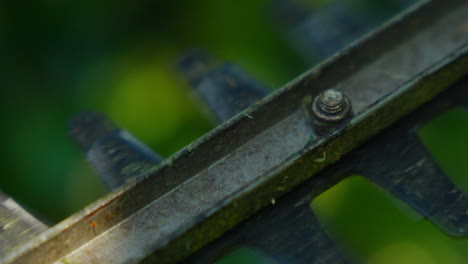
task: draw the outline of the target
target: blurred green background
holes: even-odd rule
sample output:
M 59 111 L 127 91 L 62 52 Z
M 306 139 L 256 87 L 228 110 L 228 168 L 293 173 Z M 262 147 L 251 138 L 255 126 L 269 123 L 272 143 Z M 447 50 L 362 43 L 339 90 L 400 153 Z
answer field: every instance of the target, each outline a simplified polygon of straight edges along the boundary
M 186 49 L 194 46 L 204 48 L 220 58 L 237 63 L 248 72 L 273 89 L 277 89 L 308 68 L 312 63 L 305 61 L 289 47 L 271 12 L 271 0 L 137 1 L 89 1 L 63 1 L 50 0 L 26 2 L 12 1 L 2 3 L 0 7 L 1 104 L 2 134 L 0 189 L 12 196 L 45 222 L 52 225 L 105 194 L 104 186 L 67 135 L 67 122 L 74 114 L 85 109 L 94 109 L 105 113 L 159 153 L 167 157 L 214 127 L 197 102 L 193 100 L 190 90 L 173 69 L 175 57 Z M 468 263 L 468 241 L 447 237 L 390 196 L 357 176 L 340 184 L 324 194 L 312 204 L 324 225 L 349 254 L 368 263 Z M 468 168 L 466 160 L 468 152 L 468 114 L 466 109 L 456 109 L 425 127 L 421 133 L 423 139 L 443 168 L 468 193 Z M 398 11 L 398 6 L 391 1 L 347 0 L 374 20 L 382 20 Z M 262 258 L 252 257 L 249 251 L 222 260 L 225 264 L 240 258 L 242 263 L 260 263 Z M 328 3 L 323 1 L 303 2 L 313 8 Z

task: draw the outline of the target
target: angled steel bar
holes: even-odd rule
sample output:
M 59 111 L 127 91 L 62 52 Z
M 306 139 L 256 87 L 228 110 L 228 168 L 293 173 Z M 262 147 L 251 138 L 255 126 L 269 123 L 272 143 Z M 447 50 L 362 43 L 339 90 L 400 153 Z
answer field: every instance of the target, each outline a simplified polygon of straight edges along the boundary
M 250 118 L 243 114 L 238 115 L 168 159 L 162 166 L 118 189 L 50 229 L 3 260 L 7 263 L 136 263 L 144 259 L 160 263 L 173 262 L 184 258 L 233 227 L 241 221 L 327 166 L 335 162 L 341 157 L 422 104 L 428 101 L 466 74 L 468 70 L 466 27 L 468 4 L 457 0 L 425 2 L 417 5 L 374 32 L 246 110 Z M 332 132 L 318 139 L 313 132 L 305 107 L 317 93 L 329 88 L 341 89 L 352 100 L 355 117 Z M 99 226 L 94 229 L 90 228 L 90 222 Z
M 316 178 L 310 179 L 301 185 L 306 185 L 296 189 L 277 200 L 272 200 L 270 205 L 261 210 L 250 218 L 186 259 L 183 263 L 199 264 L 206 263 L 213 263 L 221 258 L 237 249 L 246 247 L 257 251 L 278 263 L 300 264 L 329 263 L 352 263 L 349 257 L 344 254 L 341 250 L 322 228 L 316 216 L 310 207 L 310 195 L 313 191 L 323 190 L 324 185 L 316 179 L 325 180 L 329 187 L 346 176 L 344 168 L 334 169 L 324 173 L 320 173 Z
M 468 79 L 465 78 L 431 101 L 402 119 L 343 157 L 336 163 L 310 178 L 275 202 L 264 208 L 245 221 L 186 259 L 183 263 L 213 263 L 237 248 L 250 246 L 256 248 L 282 263 L 339 263 L 347 261 L 338 247 L 331 241 L 314 216 L 309 203 L 321 193 L 352 174 L 361 173 L 372 181 L 388 181 L 381 186 L 391 192 L 397 192 L 397 197 L 412 204 L 420 204 L 415 209 L 434 223 L 446 233 L 459 236 L 466 235 L 468 220 L 468 208 L 467 199 L 446 175 L 442 173 L 428 156 L 423 156 L 426 165 L 419 162 L 423 148 L 419 143 L 419 138 L 404 139 L 406 133 L 411 134 L 424 122 L 453 107 L 460 101 L 468 101 Z M 416 151 L 411 155 L 405 155 L 403 159 L 395 156 L 407 148 Z M 404 186 L 409 193 L 394 191 L 395 183 L 399 183 L 398 187 Z M 411 179 L 420 184 L 413 185 Z M 399 180 L 405 176 L 410 179 Z M 309 228 L 315 230 L 308 233 Z M 349 249 L 353 245 L 346 245 Z M 421 194 L 416 197 L 414 193 Z
M 187 260 L 188 263 L 212 263 L 223 253 L 242 246 L 258 252 L 279 263 L 316 263 L 326 261 L 330 263 L 349 263 L 346 258 L 339 251 L 333 242 L 321 228 L 320 224 L 308 205 L 295 206 L 294 201 L 290 199 L 286 202 L 282 201 L 265 215 L 249 221 L 248 227 L 240 232 L 234 232 L 227 240 L 219 241 L 202 252 L 202 256 L 195 256 Z M 197 92 L 210 110 L 219 120 L 224 121 L 238 113 L 268 94 L 267 89 L 237 68 L 230 64 L 225 64 L 209 69 L 213 64 L 206 54 L 190 52 L 179 60 L 179 68 L 183 75 Z M 285 243 L 285 241 L 294 241 L 294 243 Z M 276 203 L 273 198 L 272 203 Z
M 0 192 L 0 259 L 1 259 L 15 251 L 17 247 L 31 240 L 31 239 L 47 229 L 47 226 L 38 220 L 24 209 L 15 201 L 10 197 L 2 192 Z

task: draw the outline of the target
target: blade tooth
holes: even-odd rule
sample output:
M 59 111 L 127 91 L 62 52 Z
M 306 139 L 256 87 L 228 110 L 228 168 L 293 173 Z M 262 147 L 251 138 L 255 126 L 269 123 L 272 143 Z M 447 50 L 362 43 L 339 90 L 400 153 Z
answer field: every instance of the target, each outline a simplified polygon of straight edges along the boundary
M 445 102 L 444 100 L 445 107 L 440 110 L 439 112 L 441 113 L 448 110 L 453 107 L 456 106 L 465 107 L 463 108 L 468 108 L 468 76 L 466 76 L 460 80 L 449 89 L 453 92 L 449 92 L 445 97 Z M 430 121 L 431 119 L 427 120 Z
M 110 120 L 102 114 L 90 111 L 86 111 L 79 114 L 72 119 L 70 123 L 70 135 L 75 142 L 86 154 L 88 160 L 98 172 L 110 190 L 120 186 L 130 179 L 144 173 L 162 161 L 162 157 L 152 151 L 127 131 L 119 128 Z
M 458 92 L 455 97 L 454 99 L 456 103 L 457 104 L 467 109 L 468 109 L 468 77 L 463 81 L 458 84 Z
M 70 121 L 69 126 L 69 134 L 73 140 L 82 151 L 87 152 L 91 147 L 95 141 L 107 134 L 113 131 L 119 130 L 118 128 L 113 122 L 103 115 L 92 111 L 84 111 L 74 116 Z
M 254 103 L 268 94 L 268 89 L 263 85 L 251 77 L 240 68 L 232 64 L 227 63 L 216 66 L 213 66 L 215 60 L 200 52 L 196 53 L 190 53 L 184 56 L 179 60 L 178 65 L 179 70 L 188 81 L 207 106 L 209 110 L 213 113 L 219 122 L 223 122 L 231 118 L 244 110 Z
M 329 56 L 342 49 L 354 40 L 361 36 L 371 28 L 370 22 L 364 19 L 361 15 L 357 14 L 341 3 L 332 3 L 314 11 L 310 10 L 310 12 L 304 11 L 308 9 L 297 1 L 289 0 L 279 0 L 274 3 L 273 10 L 276 16 L 285 26 L 285 31 L 287 40 L 298 53 L 306 58 L 310 63 L 315 64 L 329 57 Z
M 13 252 L 22 244 L 27 242 L 47 229 L 46 225 L 45 225 L 30 214 L 11 198 L 0 191 L 0 263 L 4 257 Z
M 273 209 L 269 215 L 270 220 L 255 227 L 255 232 L 244 242 L 249 246 L 257 249 L 281 263 L 301 264 L 302 263 L 351 263 L 349 259 L 343 255 L 341 251 L 321 227 L 320 223 L 311 209 L 308 203 L 295 207 L 290 204 L 280 205 L 278 202 L 278 206 L 283 206 L 285 209 Z
M 303 6 L 296 1 L 292 0 L 274 0 L 272 3 L 272 11 L 275 18 L 283 24 L 288 27 L 293 27 L 309 17 L 308 10 Z
M 199 81 L 211 70 L 216 67 L 217 62 L 216 59 L 211 56 L 206 52 L 200 49 L 194 49 L 186 52 L 177 59 L 176 65 L 177 69 L 181 74 L 192 86 L 196 86 Z
M 386 132 L 380 141 L 372 141 L 361 151 L 360 162 L 357 162 L 356 167 L 359 172 L 397 197 L 405 202 L 448 234 L 455 236 L 468 236 L 468 199 L 462 192 L 438 166 L 434 161 L 415 133 L 400 129 L 394 129 Z

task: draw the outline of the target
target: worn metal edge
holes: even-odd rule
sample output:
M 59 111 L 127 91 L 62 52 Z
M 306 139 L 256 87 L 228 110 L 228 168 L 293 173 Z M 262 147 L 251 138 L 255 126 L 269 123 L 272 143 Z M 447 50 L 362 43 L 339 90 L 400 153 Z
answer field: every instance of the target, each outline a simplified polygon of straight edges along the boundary
M 108 213 L 123 213 L 110 222 L 97 232 L 103 232 L 117 223 L 123 218 L 145 206 L 153 197 L 133 198 L 138 192 L 137 188 L 146 184 L 149 180 L 153 186 L 162 181 L 153 179 L 169 168 L 182 163 L 184 159 L 191 156 L 202 146 L 206 147 L 207 143 L 214 141 L 221 135 L 226 134 L 230 135 L 224 142 L 237 137 L 243 131 L 251 129 L 254 125 L 249 125 L 249 119 L 240 114 L 223 124 L 168 159 L 163 165 L 156 167 L 144 176 L 128 183 L 119 189 L 99 200 L 50 229 L 29 243 L 22 246 L 16 253 L 4 261 L 11 262 L 17 260 L 37 249 L 50 240 L 63 241 L 64 234 L 79 224 L 82 230 L 86 224 L 86 220 L 96 215 L 104 215 L 109 211 L 116 210 Z M 297 86 L 307 86 L 321 77 L 321 73 L 329 70 L 342 62 L 357 56 L 359 62 L 355 68 L 361 67 L 372 60 L 357 51 L 364 45 L 371 46 L 373 42 L 382 42 L 377 38 L 389 28 L 396 27 L 409 16 L 413 17 L 430 5 L 438 5 L 433 2 L 426 1 L 415 6 L 369 35 L 351 45 L 351 47 L 337 54 L 317 67 L 305 73 L 279 90 L 245 111 L 251 114 L 260 110 L 267 111 L 265 105 L 270 107 L 281 97 L 288 93 L 292 93 Z M 257 133 L 260 128 L 257 127 L 244 134 L 243 140 L 236 140 L 220 153 L 219 157 L 241 145 Z M 327 83 L 318 88 L 316 92 L 339 82 L 357 70 L 352 70 L 338 79 Z M 162 189 L 169 190 L 187 178 L 182 178 L 170 183 L 163 183 Z M 271 126 L 279 118 L 271 118 L 270 122 L 266 121 L 262 124 Z M 285 115 L 298 108 L 288 108 L 282 113 Z M 383 48 L 373 55 L 377 56 L 383 52 Z M 452 1 L 452 5 L 459 4 L 463 1 Z M 209 165 L 213 160 L 207 159 L 205 166 Z M 388 44 L 387 47 L 395 47 L 399 44 Z M 264 120 L 268 120 L 272 115 L 265 115 Z M 123 207 L 132 208 L 123 210 L 115 209 Z M 299 94 L 288 101 L 303 95 Z M 58 252 L 57 255 L 62 255 L 66 252 Z M 59 256 L 51 256 L 53 260 Z M 84 236 L 83 241 L 89 238 Z M 198 167 L 195 171 L 203 169 Z M 69 248 L 68 252 L 74 249 Z
M 16 247 L 28 241 L 48 229 L 47 226 L 31 214 L 16 201 L 6 194 L 0 191 L 0 259 L 12 252 Z
M 426 102 L 430 100 L 449 87 L 468 73 L 468 45 L 452 54 L 443 61 L 427 70 L 414 80 L 407 83 L 395 92 L 389 95 L 370 107 L 369 111 L 355 117 L 343 130 L 337 131 L 329 137 L 315 142 L 286 162 L 280 167 L 254 182 L 249 186 L 229 198 L 202 216 L 198 222 L 180 231 L 168 239 L 166 246 L 145 259 L 144 263 L 173 263 L 182 259 L 211 241 L 217 238 L 225 232 L 263 207 L 269 204 L 272 198 L 278 198 L 302 182 L 338 160 L 342 156 L 359 146 L 367 140 Z M 327 153 L 328 160 L 321 162 L 316 162 L 317 158 L 321 158 L 323 153 Z M 382 117 L 386 121 L 382 123 Z M 278 187 L 283 187 L 279 191 Z

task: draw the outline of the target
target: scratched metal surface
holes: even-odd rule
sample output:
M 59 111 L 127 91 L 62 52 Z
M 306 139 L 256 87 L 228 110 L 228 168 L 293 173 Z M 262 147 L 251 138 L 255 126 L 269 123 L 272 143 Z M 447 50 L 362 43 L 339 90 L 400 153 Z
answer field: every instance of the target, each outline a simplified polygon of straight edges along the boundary
M 0 260 L 15 250 L 19 246 L 31 240 L 31 239 L 47 229 L 47 227 L 24 209 L 15 201 L 7 195 L 1 192 L 0 193 Z
M 416 134 L 417 128 L 437 116 L 457 106 L 468 104 L 468 79 L 465 78 L 434 99 L 345 156 L 338 162 L 322 171 L 279 199 L 255 214 L 250 218 L 186 259 L 183 263 L 213 263 L 239 248 L 246 247 L 254 249 L 279 263 L 297 264 L 302 263 L 358 263 L 352 256 L 347 256 L 339 246 L 335 244 L 317 219 L 310 205 L 313 200 L 326 190 L 340 181 L 353 174 L 359 174 L 382 187 L 411 206 L 424 218 L 449 235 L 465 238 L 468 234 L 468 198 L 436 164 Z M 340 245 L 350 249 L 353 245 Z
M 467 39 L 446 38 L 440 48 L 431 45 L 430 36 L 434 34 L 462 33 L 467 20 L 459 14 L 468 7 L 461 0 L 448 3 L 435 2 L 422 3 L 321 65 L 302 76 L 247 110 L 248 116 L 240 114 L 174 156 L 154 172 L 129 183 L 47 231 L 6 259 L 6 263 L 46 263 L 66 261 L 73 263 L 135 263 L 154 252 L 150 258 L 163 262 L 171 262 L 183 258 L 218 236 L 268 203 L 337 159 L 404 115 L 439 93 L 466 73 L 467 69 L 466 47 L 454 52 Z M 429 48 L 434 59 L 416 59 L 419 71 L 415 71 L 396 83 L 387 77 L 378 81 L 394 83 L 376 94 L 355 98 L 359 115 L 331 135 L 315 140 L 303 107 L 311 96 L 324 89 L 342 85 L 359 72 L 365 79 L 375 75 L 372 65 L 392 61 L 396 65 L 406 58 L 408 50 L 420 52 Z M 348 86 L 346 94 L 354 94 L 352 87 L 356 89 L 373 88 L 373 82 L 365 86 Z M 329 154 L 324 162 L 314 163 L 314 159 L 323 157 L 323 153 Z M 90 221 L 100 224 L 96 229 L 90 229 Z M 403 72 L 398 72 L 396 66 L 393 75 L 404 76 Z M 447 18 L 457 25 L 447 24 Z M 387 58 L 388 53 L 393 55 L 392 59 Z
M 372 101 L 376 101 L 384 95 L 395 91 L 399 87 L 412 77 L 423 71 L 427 65 L 431 65 L 442 59 L 449 53 L 467 43 L 468 27 L 468 23 L 464 18 L 468 12 L 468 5 L 454 11 L 452 15 L 442 18 L 441 21 L 432 25 L 430 30 L 424 30 L 407 41 L 404 45 L 391 49 L 380 59 L 372 63 L 337 86 L 336 89 L 340 90 L 347 94 L 350 99 L 353 103 L 353 107 L 356 113 L 362 112 L 367 106 L 367 102 Z M 368 89 L 370 84 L 373 89 Z M 349 67 L 353 67 L 352 63 Z

